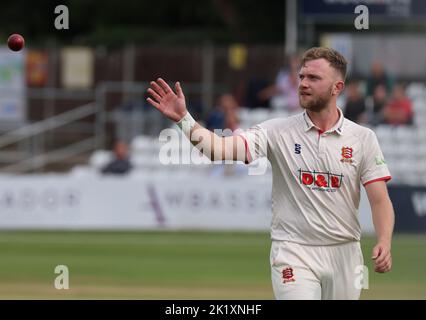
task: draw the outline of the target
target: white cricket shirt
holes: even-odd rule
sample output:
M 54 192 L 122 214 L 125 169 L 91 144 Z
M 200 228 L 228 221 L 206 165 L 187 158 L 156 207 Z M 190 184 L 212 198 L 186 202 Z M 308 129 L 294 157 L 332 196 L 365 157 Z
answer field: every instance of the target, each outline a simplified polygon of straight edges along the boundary
M 249 162 L 261 157 L 267 157 L 271 163 L 273 176 L 271 236 L 272 240 L 282 240 L 311 245 L 329 245 L 360 240 L 361 230 L 358 215 L 360 196 L 360 184 L 366 185 L 379 180 L 390 181 L 391 177 L 374 132 L 343 117 L 343 112 L 339 108 L 340 118 L 334 127 L 322 133 L 313 123 L 306 112 L 291 117 L 268 120 L 245 131 L 242 135 L 246 140 L 247 156 Z

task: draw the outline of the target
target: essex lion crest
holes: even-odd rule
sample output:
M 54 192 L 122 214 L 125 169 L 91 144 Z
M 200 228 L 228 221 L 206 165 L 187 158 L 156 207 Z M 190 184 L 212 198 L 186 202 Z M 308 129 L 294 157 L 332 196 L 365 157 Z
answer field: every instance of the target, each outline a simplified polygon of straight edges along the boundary
M 295 280 L 294 277 L 293 268 L 289 267 L 287 267 L 283 269 L 282 272 L 283 283 L 292 282 L 296 281 Z
M 340 161 L 342 162 L 351 163 L 354 161 L 352 160 L 353 154 L 353 148 L 349 147 L 342 147 L 341 152 L 342 159 Z

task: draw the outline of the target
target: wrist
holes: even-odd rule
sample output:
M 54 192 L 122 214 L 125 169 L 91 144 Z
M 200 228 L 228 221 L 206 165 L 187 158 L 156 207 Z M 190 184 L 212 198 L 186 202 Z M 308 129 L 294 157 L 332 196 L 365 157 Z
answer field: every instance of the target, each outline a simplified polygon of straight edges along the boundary
M 192 129 L 195 125 L 196 121 L 195 120 L 188 111 L 187 111 L 185 115 L 177 122 L 176 123 L 178 127 L 182 130 L 187 137 L 190 137 L 190 134 Z
M 187 110 L 183 113 L 184 114 L 179 116 L 179 120 L 175 121 L 176 125 L 177 124 L 181 123 L 184 119 L 184 118 L 188 116 L 189 112 L 189 110 L 188 112 Z
M 379 244 L 390 248 L 391 246 L 391 240 L 385 239 L 378 239 L 377 242 L 377 244 Z

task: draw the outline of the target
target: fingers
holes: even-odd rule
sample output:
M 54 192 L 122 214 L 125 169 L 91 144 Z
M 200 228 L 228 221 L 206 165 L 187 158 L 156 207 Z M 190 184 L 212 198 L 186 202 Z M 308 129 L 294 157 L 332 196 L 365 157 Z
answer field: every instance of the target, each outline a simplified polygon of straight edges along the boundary
M 377 266 L 381 266 L 390 259 L 390 253 L 388 252 L 380 256 L 375 260 L 375 265 Z
M 376 260 L 375 263 L 375 271 L 381 273 L 386 272 L 390 270 L 392 265 L 392 260 L 390 252 L 387 253 L 382 256 L 380 256 L 380 260 Z
M 379 273 L 384 273 L 390 271 L 392 267 L 392 259 L 390 255 L 388 259 L 387 259 L 380 265 L 375 266 L 375 271 Z
M 152 90 L 150 93 L 158 102 L 160 97 L 161 98 L 170 93 L 174 95 L 173 91 L 170 87 L 162 78 L 158 78 L 156 81 L 150 81 L 151 89 Z M 183 93 L 179 85 L 180 90 L 180 94 L 183 98 Z M 158 95 L 156 96 L 152 95 L 154 94 L 151 93 L 153 92 Z
M 375 265 L 381 265 L 388 257 L 389 259 L 390 253 L 389 251 L 381 250 L 380 254 L 379 255 L 375 260 Z
M 153 89 L 149 88 L 147 91 L 155 101 L 160 102 L 161 102 L 161 98 L 162 99 L 160 95 L 156 93 Z
M 162 87 L 159 86 L 161 85 L 158 85 L 155 81 L 151 81 L 150 84 L 152 88 L 158 95 L 162 97 L 163 96 L 166 94 Z
M 156 102 L 150 98 L 148 98 L 146 99 L 148 103 L 149 103 L 153 106 L 158 109 L 160 109 L 160 104 Z
M 157 81 L 158 85 L 159 84 L 166 94 L 171 93 L 169 92 L 173 92 L 169 85 L 161 78 L 158 78 Z
M 384 246 L 380 244 L 378 244 L 373 248 L 372 257 L 372 258 L 374 262 L 374 270 L 377 272 L 382 273 L 390 271 L 392 265 L 392 261 L 390 249 L 386 246 Z
M 182 89 L 180 85 L 180 82 L 176 82 L 175 87 L 177 95 L 180 98 L 184 98 L 184 95 Z
M 374 260 L 377 259 L 381 252 L 381 247 L 377 246 L 375 247 L 374 247 L 372 255 L 372 259 Z

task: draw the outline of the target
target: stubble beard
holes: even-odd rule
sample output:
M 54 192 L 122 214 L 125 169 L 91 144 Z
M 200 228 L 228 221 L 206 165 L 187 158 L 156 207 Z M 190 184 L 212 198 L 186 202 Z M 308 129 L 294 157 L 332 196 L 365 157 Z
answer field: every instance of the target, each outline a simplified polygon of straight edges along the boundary
M 327 108 L 332 96 L 331 93 L 331 86 L 328 91 L 321 95 L 314 98 L 310 95 L 311 99 L 307 101 L 302 101 L 301 97 L 299 92 L 299 100 L 300 106 L 304 109 L 309 110 L 313 112 L 319 112 Z

